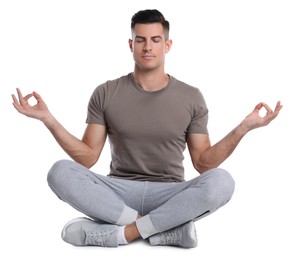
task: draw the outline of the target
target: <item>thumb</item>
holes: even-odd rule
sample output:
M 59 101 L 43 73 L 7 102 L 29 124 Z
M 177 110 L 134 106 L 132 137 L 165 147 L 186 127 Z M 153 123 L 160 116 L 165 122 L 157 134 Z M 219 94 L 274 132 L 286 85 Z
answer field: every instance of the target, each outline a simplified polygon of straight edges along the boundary
M 261 102 L 256 105 L 254 110 L 258 110 L 258 111 L 263 107 L 263 103 Z
M 39 104 L 40 103 L 44 103 L 44 102 L 41 96 L 35 91 L 34 90 L 32 94 Z

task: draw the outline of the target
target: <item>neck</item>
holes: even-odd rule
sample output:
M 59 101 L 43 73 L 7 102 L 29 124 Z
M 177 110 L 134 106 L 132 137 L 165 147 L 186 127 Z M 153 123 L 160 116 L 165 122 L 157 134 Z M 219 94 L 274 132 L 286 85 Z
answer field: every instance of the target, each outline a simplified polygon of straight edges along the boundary
M 163 70 L 161 73 L 151 72 L 150 71 L 142 72 L 135 70 L 133 75 L 135 80 L 140 86 L 142 88 L 146 91 L 147 91 L 151 92 L 160 90 L 167 86 L 169 82 L 169 77 Z

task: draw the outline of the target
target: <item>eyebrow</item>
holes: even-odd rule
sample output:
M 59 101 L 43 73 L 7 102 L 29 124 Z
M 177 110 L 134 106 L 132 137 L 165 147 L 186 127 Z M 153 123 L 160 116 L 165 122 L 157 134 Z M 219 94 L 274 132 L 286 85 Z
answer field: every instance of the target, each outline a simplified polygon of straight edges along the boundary
M 150 37 L 152 39 L 159 39 L 157 38 L 163 39 L 163 37 L 159 35 Z M 135 36 L 135 39 L 141 39 L 145 40 L 146 38 L 147 37 L 139 36 Z

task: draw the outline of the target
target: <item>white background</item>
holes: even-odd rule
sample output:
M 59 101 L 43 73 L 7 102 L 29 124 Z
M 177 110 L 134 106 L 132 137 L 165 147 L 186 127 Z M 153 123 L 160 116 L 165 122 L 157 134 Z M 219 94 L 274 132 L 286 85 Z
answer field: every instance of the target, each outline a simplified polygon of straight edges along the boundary
M 0 202 L 1 208 L 0 259 L 77 259 L 136 258 L 153 259 L 177 257 L 191 259 L 287 259 L 296 259 L 297 212 L 296 207 L 296 114 L 297 110 L 295 89 L 297 85 L 297 15 L 296 1 L 283 0 L 172 1 L 111 0 L 107 1 L 75 0 L 27 0 L 0 0 L 0 73 L 1 161 Z M 18 86 L 25 95 L 35 90 L 42 95 L 51 111 L 70 132 L 78 137 L 82 136 L 85 126 L 87 103 L 94 88 L 109 79 L 113 79 L 133 71 L 133 60 L 128 46 L 131 16 L 139 9 L 158 8 L 170 22 L 173 47 L 167 56 L 166 71 L 177 78 L 197 87 L 203 92 L 210 111 L 209 126 L 210 136 L 213 143 L 217 142 L 234 127 L 261 101 L 266 102 L 273 108 L 279 99 L 285 105 L 278 118 L 268 126 L 249 133 L 242 141 L 234 153 L 222 166 L 231 172 L 237 183 L 235 194 L 230 203 L 212 215 L 196 223 L 199 245 L 196 249 L 186 250 L 169 247 L 151 247 L 142 241 L 115 249 L 97 248 L 77 248 L 63 242 L 60 238 L 61 229 L 67 221 L 81 214 L 59 200 L 48 187 L 46 180 L 47 172 L 55 161 L 68 157 L 57 144 L 46 128 L 39 122 L 20 115 L 12 106 L 11 95 Z M 102 174 L 107 174 L 110 157 L 107 145 L 100 160 L 93 170 Z M 188 180 L 196 175 L 186 151 L 185 166 Z

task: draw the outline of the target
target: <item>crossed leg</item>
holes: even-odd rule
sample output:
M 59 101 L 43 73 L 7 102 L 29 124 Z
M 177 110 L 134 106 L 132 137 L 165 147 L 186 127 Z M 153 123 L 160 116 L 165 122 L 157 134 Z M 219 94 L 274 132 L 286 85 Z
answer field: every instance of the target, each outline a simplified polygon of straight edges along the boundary
M 59 198 L 93 219 L 120 226 L 125 226 L 124 233 L 126 240 L 130 242 L 141 237 L 144 239 L 150 237 L 155 234 L 169 230 L 192 220 L 196 220 L 213 212 L 228 202 L 232 196 L 234 189 L 234 182 L 229 173 L 221 169 L 213 169 L 189 181 L 178 183 L 165 183 L 133 181 L 112 178 L 96 174 L 79 164 L 68 160 L 64 160 L 56 162 L 48 173 L 48 181 L 49 185 Z

